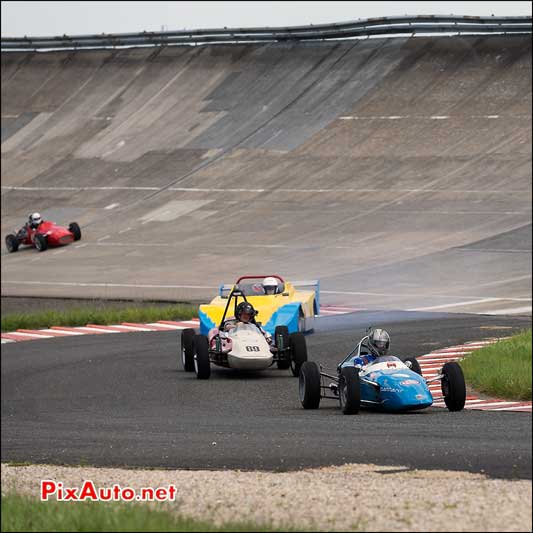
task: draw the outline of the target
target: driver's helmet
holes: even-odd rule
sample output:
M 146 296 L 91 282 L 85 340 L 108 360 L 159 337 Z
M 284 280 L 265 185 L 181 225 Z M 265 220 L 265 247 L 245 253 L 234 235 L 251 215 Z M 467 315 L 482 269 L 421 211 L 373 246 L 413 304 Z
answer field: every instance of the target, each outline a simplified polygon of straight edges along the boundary
M 40 213 L 35 212 L 29 216 L 29 223 L 30 227 L 35 229 L 36 228 L 42 223 L 42 218 L 40 214 Z
M 270 295 L 276 294 L 278 291 L 278 286 L 279 284 L 277 279 L 273 277 L 265 277 L 262 284 L 265 292 L 265 294 Z
M 387 354 L 389 349 L 390 343 L 390 336 L 385 330 L 381 329 L 374 329 L 370 334 L 368 338 L 368 342 L 369 348 L 373 351 L 375 355 L 379 356 L 383 356 Z
M 247 323 L 251 322 L 257 313 L 254 308 L 250 303 L 246 302 L 241 302 L 237 307 L 235 315 L 236 319 L 242 322 Z

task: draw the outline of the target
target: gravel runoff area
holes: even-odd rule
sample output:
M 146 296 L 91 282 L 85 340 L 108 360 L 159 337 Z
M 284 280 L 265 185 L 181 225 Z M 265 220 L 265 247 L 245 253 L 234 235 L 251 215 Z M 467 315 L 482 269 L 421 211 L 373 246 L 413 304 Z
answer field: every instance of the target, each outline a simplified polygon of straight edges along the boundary
M 252 521 L 261 526 L 287 527 L 300 530 L 363 531 L 532 531 L 532 486 L 530 480 L 515 480 L 491 479 L 483 475 L 463 472 L 416 470 L 399 467 L 353 464 L 283 473 L 251 471 L 230 471 L 146 470 L 42 465 L 20 466 L 1 464 L 2 492 L 13 491 L 38 497 L 40 479 L 62 481 L 64 487 L 81 487 L 84 480 L 91 480 L 97 489 L 117 485 L 138 489 L 142 487 L 165 487 L 173 483 L 177 488 L 177 498 L 175 502 L 156 505 L 178 512 L 182 516 L 211 521 L 216 525 L 238 521 Z

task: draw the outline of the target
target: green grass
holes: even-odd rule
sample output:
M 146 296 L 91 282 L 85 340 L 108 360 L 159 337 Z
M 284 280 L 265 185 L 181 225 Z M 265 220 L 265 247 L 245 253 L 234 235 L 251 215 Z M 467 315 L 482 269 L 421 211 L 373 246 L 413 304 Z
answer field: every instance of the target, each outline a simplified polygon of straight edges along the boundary
M 59 311 L 51 310 L 32 313 L 11 313 L 1 317 L 1 331 L 13 331 L 17 329 L 31 329 L 48 328 L 52 326 L 83 326 L 89 323 L 104 325 L 109 324 L 118 324 L 122 322 L 134 322 L 143 323 L 161 320 L 187 320 L 197 316 L 198 312 L 197 306 L 185 304 L 175 304 L 162 307 L 142 305 L 123 308 L 79 308 L 66 311 Z
M 528 401 L 532 400 L 532 331 L 528 330 L 510 338 L 476 351 L 466 357 L 461 364 L 467 383 L 479 392 L 485 393 L 491 396 L 507 399 Z
M 237 531 L 277 531 L 253 524 L 245 523 L 236 523 L 218 527 L 206 521 L 199 521 L 180 517 L 167 511 L 157 510 L 147 504 L 140 504 L 85 502 L 45 502 L 16 494 L 4 494 L 1 503 L 1 528 L 2 532 L 15 531 L 26 531 L 30 532 L 45 531 L 76 531 L 99 532 L 129 531 L 133 532 L 142 531 L 152 532 L 183 531 L 191 532 L 204 531 Z

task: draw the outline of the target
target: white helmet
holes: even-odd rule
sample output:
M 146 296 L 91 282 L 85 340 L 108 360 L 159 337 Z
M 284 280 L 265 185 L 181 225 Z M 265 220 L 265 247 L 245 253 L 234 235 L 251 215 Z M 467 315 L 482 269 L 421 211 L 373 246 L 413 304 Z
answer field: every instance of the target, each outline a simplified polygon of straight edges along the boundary
M 378 356 L 383 356 L 387 354 L 389 349 L 390 343 L 390 336 L 385 330 L 381 329 L 374 329 L 370 334 L 368 338 L 368 343 L 371 350 Z
M 35 212 L 29 216 L 29 223 L 32 228 L 36 228 L 41 224 L 42 220 L 40 213 Z
M 265 294 L 270 295 L 276 294 L 278 290 L 278 286 L 279 284 L 277 279 L 273 277 L 266 277 L 263 281 L 263 287 L 265 291 Z

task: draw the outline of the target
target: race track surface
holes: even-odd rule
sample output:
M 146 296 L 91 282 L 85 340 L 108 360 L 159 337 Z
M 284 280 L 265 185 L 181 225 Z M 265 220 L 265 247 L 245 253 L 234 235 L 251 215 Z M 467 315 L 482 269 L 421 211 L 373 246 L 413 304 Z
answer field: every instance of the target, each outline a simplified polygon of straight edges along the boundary
M 83 240 L 72 246 L 39 254 L 27 249 L 8 256 L 2 247 L 2 295 L 166 299 L 208 299 L 220 283 L 233 281 L 240 273 L 279 273 L 292 280 L 321 279 L 324 303 L 351 305 L 368 309 L 440 309 L 452 312 L 531 314 L 532 81 L 531 35 L 488 35 L 368 39 L 331 42 L 159 47 L 143 49 L 2 53 L 2 239 L 34 211 L 60 223 L 80 222 Z
M 226 468 L 284 470 L 351 462 L 399 465 L 417 468 L 462 470 L 485 473 L 493 477 L 531 479 L 531 413 L 466 411 L 453 413 L 435 407 L 418 413 L 394 415 L 363 411 L 357 416 L 343 416 L 334 401 L 325 401 L 318 411 L 304 411 L 298 402 L 297 380 L 287 371 L 276 370 L 247 374 L 214 367 L 210 381 L 197 381 L 194 375 L 178 370 L 179 332 L 153 332 L 50 339 L 2 346 L 2 461 L 22 461 L 75 464 L 145 466 L 200 469 Z M 392 352 L 400 356 L 419 355 L 444 346 L 491 337 L 505 336 L 531 325 L 530 318 L 388 312 L 379 313 L 358 313 L 321 319 L 316 333 L 307 337 L 310 358 L 332 369 L 370 323 L 386 326 L 392 337 Z

